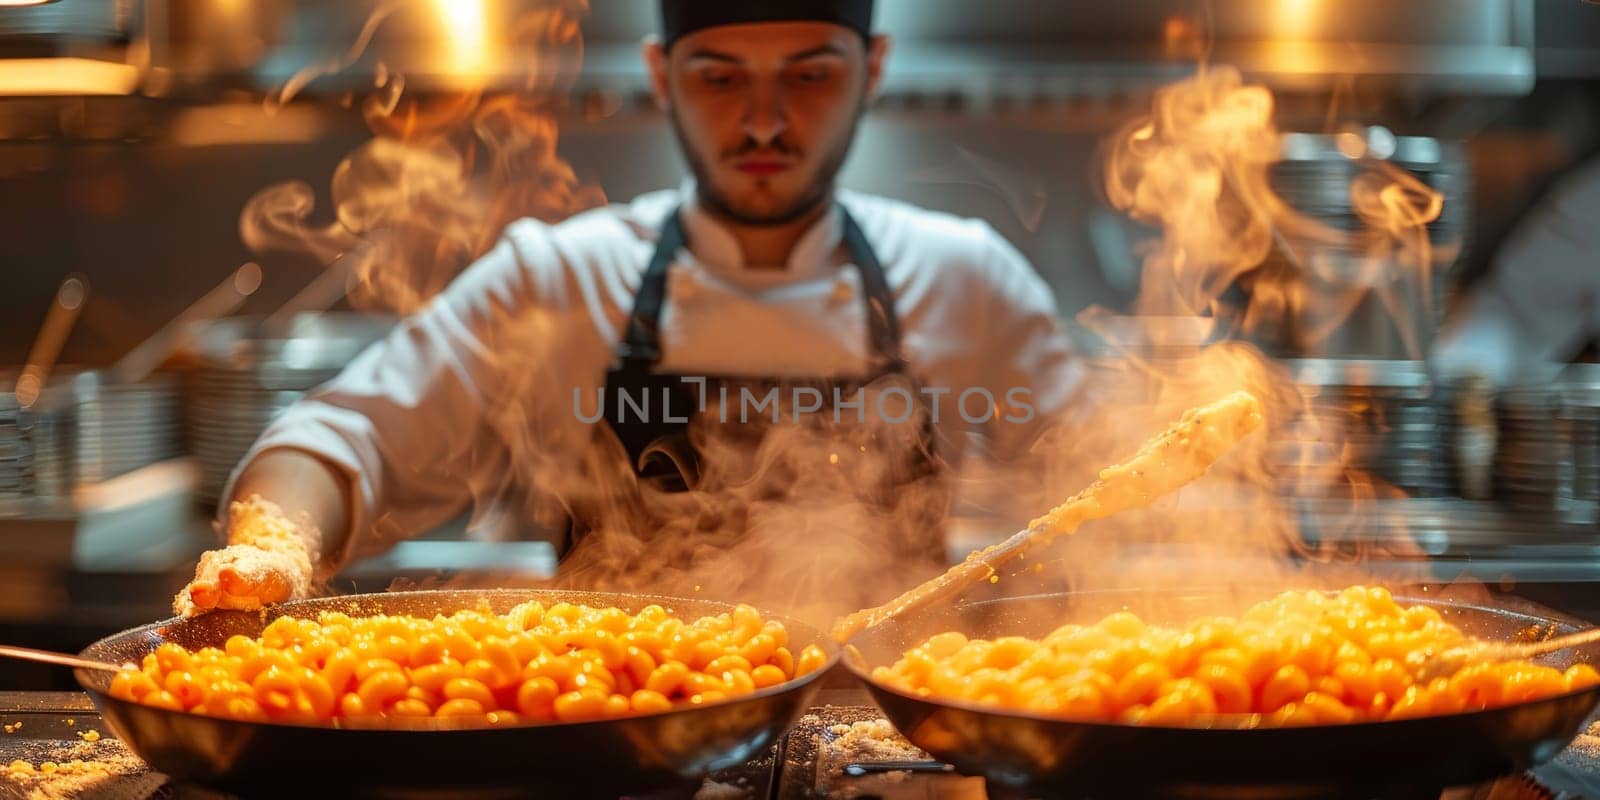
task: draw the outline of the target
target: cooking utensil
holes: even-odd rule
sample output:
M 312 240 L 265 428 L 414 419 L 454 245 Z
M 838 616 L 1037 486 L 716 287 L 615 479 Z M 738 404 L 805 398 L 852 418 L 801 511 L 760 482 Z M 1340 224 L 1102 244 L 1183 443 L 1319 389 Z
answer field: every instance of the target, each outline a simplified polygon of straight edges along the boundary
M 722 703 L 677 709 L 663 714 L 594 722 L 460 730 L 376 730 L 252 723 L 164 710 L 110 697 L 108 673 L 80 670 L 75 674 L 117 736 L 153 768 L 174 778 L 253 796 L 370 796 L 374 795 L 612 797 L 676 787 L 718 769 L 745 762 L 774 743 L 808 706 L 825 668 L 803 678 Z M 272 607 L 266 614 L 226 612 L 156 623 L 120 633 L 89 646 L 81 656 L 100 662 L 138 661 L 165 641 L 189 647 L 222 646 L 232 634 L 259 635 L 268 622 L 280 615 L 314 616 L 325 610 L 357 615 L 402 614 L 428 616 L 486 605 L 498 613 L 530 600 L 619 607 L 634 612 L 656 603 L 685 618 L 728 612 L 733 606 L 712 601 L 552 590 L 495 590 L 394 593 L 296 601 Z M 817 643 L 835 661 L 838 650 L 818 629 L 773 615 L 788 627 L 791 649 Z
M 854 777 L 861 777 L 869 774 L 895 772 L 940 773 L 947 773 L 955 771 L 951 765 L 936 761 L 917 760 L 915 761 L 888 761 L 853 763 L 847 764 L 841 769 L 844 774 Z
M 277 309 L 262 320 L 260 331 L 261 336 L 280 336 L 291 330 L 295 321 L 306 316 L 322 313 L 348 295 L 350 279 L 355 275 L 355 264 L 369 256 L 369 252 L 365 244 L 361 244 L 353 251 L 338 258 Z
M 88 282 L 83 276 L 73 275 L 65 279 L 60 285 L 27 357 L 27 363 L 17 378 L 14 389 L 16 399 L 21 408 L 30 409 L 39 398 L 47 382 L 51 370 L 81 310 L 88 293 Z
M 952 597 L 978 582 L 997 575 L 999 566 L 1025 552 L 1029 546 L 1045 543 L 1058 536 L 1072 534 L 1083 522 L 1104 518 L 1129 509 L 1142 506 L 1197 479 L 1263 421 L 1259 400 L 1242 390 L 1209 405 L 1189 410 L 1179 421 L 1150 440 L 1127 462 L 1102 470 L 1097 481 L 1001 543 L 973 553 L 943 574 L 877 607 L 858 611 L 838 621 L 832 632 L 836 641 L 845 642 L 856 633 L 927 605 Z
M 1514 705 L 1453 715 L 1333 726 L 1234 729 L 1140 726 L 1039 717 L 975 703 L 908 694 L 871 681 L 871 668 L 890 664 L 932 634 L 950 629 L 985 639 L 1003 635 L 1043 636 L 1064 622 L 1088 622 L 1125 608 L 1153 623 L 1174 624 L 1206 614 L 1235 613 L 1272 593 L 1233 588 L 1201 591 L 1089 592 L 1013 598 L 928 608 L 869 630 L 852 640 L 844 660 L 848 669 L 863 680 L 893 725 L 915 745 L 969 775 L 984 775 L 993 785 L 1044 796 L 1272 798 L 1437 796 L 1441 788 L 1479 783 L 1542 763 L 1565 748 L 1600 702 L 1600 687 Z M 1588 625 L 1521 601 L 1507 600 L 1496 606 L 1402 597 L 1402 603 L 1429 605 L 1472 636 L 1506 641 L 1533 625 L 1569 632 Z M 1546 663 L 1566 667 L 1580 660 L 1571 650 L 1549 656 Z
M 0 657 L 11 658 L 80 669 L 104 671 L 113 673 L 121 671 L 121 667 L 117 664 L 48 651 L 0 644 Z
M 1478 640 L 1429 655 L 1418 669 L 1419 680 L 1426 681 L 1451 676 L 1468 666 L 1478 663 L 1535 659 L 1553 653 L 1600 643 L 1600 627 L 1535 642 L 1499 642 Z
M 226 279 L 121 358 L 108 371 L 114 382 L 125 384 L 138 382 L 155 370 L 181 343 L 184 337 L 197 322 L 223 316 L 232 312 L 260 288 L 262 280 L 261 268 L 253 263 L 247 263 L 236 270 Z

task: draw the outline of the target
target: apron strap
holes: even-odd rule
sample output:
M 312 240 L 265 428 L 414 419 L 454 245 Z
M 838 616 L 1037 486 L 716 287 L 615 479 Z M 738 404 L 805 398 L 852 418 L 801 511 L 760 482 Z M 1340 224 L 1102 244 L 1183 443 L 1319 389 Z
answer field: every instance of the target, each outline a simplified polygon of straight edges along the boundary
M 657 246 L 642 279 L 618 354 L 622 362 L 652 368 L 660 360 L 659 322 L 666 295 L 668 270 L 678 253 L 687 243 L 680 209 L 675 209 L 662 225 Z M 901 333 L 892 295 L 881 265 L 861 228 L 841 204 L 842 239 L 860 273 L 866 307 L 870 347 L 880 371 L 904 372 L 906 362 L 901 347 Z
M 659 327 L 660 315 L 665 302 L 668 268 L 687 243 L 679 209 L 675 208 L 663 224 L 658 237 L 658 243 L 651 260 L 641 280 L 619 355 L 623 362 L 653 366 L 660 360 Z
M 843 240 L 860 273 L 866 306 L 871 349 L 882 370 L 901 374 L 906 368 L 906 360 L 901 348 L 901 332 L 892 294 L 880 262 L 862 230 L 841 203 L 839 210 L 843 227 Z

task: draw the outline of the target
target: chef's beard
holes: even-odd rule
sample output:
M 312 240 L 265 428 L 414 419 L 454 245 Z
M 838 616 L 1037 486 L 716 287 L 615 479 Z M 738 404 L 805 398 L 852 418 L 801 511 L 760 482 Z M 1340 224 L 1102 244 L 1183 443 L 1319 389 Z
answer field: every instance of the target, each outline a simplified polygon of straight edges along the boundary
M 783 207 L 759 214 L 740 208 L 738 202 L 721 192 L 716 186 L 709 166 L 690 144 L 675 109 L 669 109 L 668 115 L 687 163 L 696 181 L 697 199 L 707 211 L 736 224 L 753 227 L 780 226 L 801 219 L 832 200 L 837 176 L 848 156 L 856 135 L 860 120 L 865 110 L 864 104 L 857 112 L 847 133 L 823 160 L 811 185 L 797 200 Z M 764 146 L 752 140 L 747 140 L 734 153 L 752 150 L 775 150 L 798 154 L 798 149 L 780 140 Z

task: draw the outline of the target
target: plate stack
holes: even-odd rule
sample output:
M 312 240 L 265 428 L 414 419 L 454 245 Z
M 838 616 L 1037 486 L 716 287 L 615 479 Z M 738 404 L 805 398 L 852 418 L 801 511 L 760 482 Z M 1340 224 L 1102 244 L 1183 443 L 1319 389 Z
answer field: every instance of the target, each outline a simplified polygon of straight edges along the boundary
M 72 376 L 63 388 L 69 393 L 73 407 L 73 443 L 74 473 L 77 483 L 89 485 L 182 455 L 179 425 L 179 395 L 177 382 L 171 375 L 155 375 L 137 383 L 125 384 L 109 381 L 102 372 L 86 371 Z
M 182 455 L 179 431 L 177 382 L 169 375 L 157 375 L 135 384 L 117 384 L 99 370 L 57 368 L 37 403 L 29 409 L 20 409 L 12 392 L 0 393 L 0 502 L 9 516 L 59 515 L 70 510 L 74 488 L 107 480 Z M 14 369 L 0 376 L 0 383 L 8 387 L 14 384 Z
M 1269 172 L 1272 188 L 1293 210 L 1333 230 L 1351 234 L 1372 229 L 1352 198 L 1357 189 L 1382 185 L 1396 175 L 1406 175 L 1443 196 L 1441 215 L 1426 226 L 1426 238 L 1439 262 L 1425 270 L 1392 252 L 1374 261 L 1370 238 L 1358 235 L 1339 243 L 1313 243 L 1314 237 L 1288 232 L 1252 277 L 1254 298 L 1270 287 L 1277 297 L 1293 298 L 1276 330 L 1260 330 L 1256 335 L 1269 350 L 1293 356 L 1408 360 L 1427 350 L 1438 327 L 1452 262 L 1447 257 L 1468 238 L 1472 188 L 1465 145 L 1459 141 L 1395 135 L 1381 127 L 1351 129 L 1338 135 L 1285 132 L 1280 157 Z M 1341 322 L 1329 331 L 1327 323 L 1334 312 Z
M 1495 494 L 1498 499 L 1520 509 L 1556 512 L 1561 510 L 1561 499 L 1571 494 L 1573 466 L 1558 415 L 1561 405 L 1559 392 L 1551 385 L 1513 387 L 1502 390 L 1497 397 L 1496 410 L 1499 432 L 1495 461 Z
M 280 331 L 265 331 L 259 318 L 233 318 L 205 323 L 189 340 L 197 342 L 196 364 L 185 385 L 185 434 L 200 471 L 199 497 L 204 503 L 215 504 L 231 472 L 272 420 L 311 389 L 333 378 L 367 346 L 383 336 L 393 324 L 393 318 L 351 314 L 322 314 L 297 317 Z
M 0 517 L 22 517 L 55 510 L 68 504 L 71 490 L 67 416 L 61 407 L 44 403 L 23 410 L 10 390 L 0 394 Z M 8 376 L 3 378 L 7 387 L 14 385 L 14 379 Z
M 1573 364 L 1565 370 L 1559 383 L 1561 397 L 1558 418 L 1564 433 L 1567 457 L 1570 462 L 1570 483 L 1565 487 L 1572 511 L 1588 520 L 1600 519 L 1600 364 Z
M 1346 470 L 1361 471 L 1414 497 L 1437 497 L 1450 492 L 1448 469 L 1442 457 L 1440 415 L 1429 377 L 1422 362 L 1403 360 L 1305 359 L 1287 363 L 1304 399 L 1300 415 L 1286 426 L 1284 435 L 1273 443 L 1273 457 L 1278 474 L 1284 478 L 1286 491 L 1293 496 L 1310 497 L 1340 492 L 1340 486 L 1351 481 Z

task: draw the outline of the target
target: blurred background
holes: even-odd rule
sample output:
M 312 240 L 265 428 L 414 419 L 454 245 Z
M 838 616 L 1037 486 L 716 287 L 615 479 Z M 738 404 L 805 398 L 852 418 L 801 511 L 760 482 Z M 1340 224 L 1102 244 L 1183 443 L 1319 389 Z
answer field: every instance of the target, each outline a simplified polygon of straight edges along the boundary
M 310 187 L 307 231 L 334 223 L 332 184 L 343 159 L 373 137 L 368 104 L 409 103 L 389 124 L 425 126 L 468 94 L 535 93 L 559 128 L 559 151 L 578 180 L 617 202 L 679 182 L 683 169 L 667 122 L 648 98 L 637 42 L 655 26 L 651 0 L 593 0 L 584 25 L 581 73 L 524 46 L 519 0 L 419 0 L 372 32 L 363 26 L 394 4 L 368 0 L 0 0 L 0 360 L 18 389 L 0 405 L 0 640 L 73 650 L 97 635 L 159 617 L 210 537 L 208 518 L 223 476 L 273 412 L 330 375 L 385 328 L 384 318 L 353 314 L 325 273 L 339 246 L 250 249 L 241 233 L 241 214 L 263 188 L 297 180 Z M 1126 309 L 1139 292 L 1141 257 L 1154 232 L 1114 210 L 1103 195 L 1103 142 L 1149 107 L 1162 85 L 1193 73 L 1199 51 L 1273 90 L 1284 150 L 1271 175 L 1276 190 L 1299 211 L 1336 227 L 1349 224 L 1356 163 L 1347 144 L 1416 176 L 1444 198 L 1444 212 L 1427 228 L 1441 255 L 1419 284 L 1356 304 L 1337 328 L 1312 335 L 1290 315 L 1249 335 L 1293 370 L 1313 402 L 1344 415 L 1354 427 L 1354 457 L 1399 492 L 1358 534 L 1414 540 L 1442 579 L 1464 574 L 1593 616 L 1600 568 L 1600 372 L 1587 372 L 1588 333 L 1577 323 L 1559 380 L 1462 394 L 1447 389 L 1426 357 L 1453 310 L 1494 274 L 1496 256 L 1549 196 L 1600 150 L 1600 6 L 1574 0 L 1264 0 L 1043 3 L 1026 0 L 881 0 L 879 26 L 896 37 L 885 95 L 864 122 L 845 185 L 988 221 L 1023 251 L 1055 291 L 1063 314 L 1090 358 L 1113 353 L 1105 325 L 1078 324 L 1086 308 Z M 352 569 L 341 588 L 383 588 L 398 579 L 425 581 L 508 562 L 533 573 L 554 567 L 550 550 L 511 534 L 465 545 L 449 530 Z M 1338 270 L 1307 287 L 1272 272 L 1272 255 L 1253 291 L 1343 293 Z M 1577 248 L 1566 264 L 1575 286 L 1600 269 L 1596 253 Z M 1199 342 L 1179 324 L 1164 339 L 1115 344 L 1152 351 Z M 1324 492 L 1285 487 L 1305 502 L 1307 536 L 1316 536 Z M 4 665 L 13 686 L 64 681 L 66 676 Z M 951 544 L 958 551 L 994 535 L 979 524 Z M 437 283 L 465 263 L 442 263 Z

